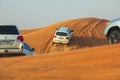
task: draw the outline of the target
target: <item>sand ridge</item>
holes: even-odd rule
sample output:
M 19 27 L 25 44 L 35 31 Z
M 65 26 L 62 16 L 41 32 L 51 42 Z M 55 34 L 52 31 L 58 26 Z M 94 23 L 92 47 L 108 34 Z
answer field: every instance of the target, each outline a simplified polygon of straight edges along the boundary
M 78 49 L 83 48 L 97 46 L 105 45 L 107 42 L 103 32 L 107 23 L 109 22 L 108 20 L 95 18 L 76 18 L 78 19 L 74 19 L 68 20 L 54 24 L 46 27 L 42 29 L 39 29 L 33 32 L 29 32 L 29 33 L 24 35 L 25 39 L 25 41 L 29 43 L 30 45 L 36 49 L 36 51 L 38 54 L 43 53 L 47 53 L 62 51 Z M 69 46 L 59 45 L 53 46 L 52 43 L 53 36 L 55 31 L 57 27 L 60 27 L 58 26 L 63 26 L 68 27 L 74 30 L 73 37 L 72 41 L 71 41 Z M 24 31 L 23 32 L 24 34 Z

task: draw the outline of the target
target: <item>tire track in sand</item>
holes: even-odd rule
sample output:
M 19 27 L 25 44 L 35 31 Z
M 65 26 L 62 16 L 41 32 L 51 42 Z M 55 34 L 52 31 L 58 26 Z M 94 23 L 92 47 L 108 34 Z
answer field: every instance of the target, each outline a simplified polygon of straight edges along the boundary
M 71 50 L 79 48 L 91 47 L 99 45 L 95 43 L 97 42 L 100 43 L 104 40 L 100 39 L 101 37 L 101 33 L 97 31 L 97 28 L 100 27 L 101 24 L 104 28 L 104 25 L 102 25 L 106 23 L 106 21 L 102 19 L 92 18 L 87 18 L 83 19 L 76 19 L 70 22 L 66 22 L 66 23 L 59 25 L 61 26 L 65 26 L 70 28 L 74 30 L 73 37 L 71 41 L 69 46 L 58 44 L 52 45 L 52 40 L 53 36 L 49 37 L 47 41 L 40 50 L 40 53 L 44 53 L 57 52 L 68 50 Z
M 52 36 L 47 40 L 47 42 L 42 46 L 42 48 L 40 48 L 40 53 L 48 53 L 51 52 L 51 49 L 52 49 L 52 51 L 63 51 L 64 48 L 63 48 L 65 46 L 61 47 L 61 45 L 59 46 L 59 44 L 55 47 L 52 44 L 53 36 Z M 69 25 L 69 22 L 63 23 L 59 25 L 59 26 L 67 26 L 68 27 L 67 25 Z M 75 22 L 76 19 L 74 20 L 69 21 L 72 22 L 72 23 Z M 56 29 L 58 26 L 56 26 Z M 53 33 L 52 35 L 54 35 Z M 61 48 L 59 49 L 59 48 Z M 54 32 L 53 32 L 54 33 Z M 54 50 L 53 50 L 54 49 Z
M 41 49 L 40 48 L 40 53 L 47 53 L 52 52 L 63 51 L 66 47 L 66 45 L 56 44 L 53 46 L 52 43 L 53 36 L 51 36 L 46 43 L 46 45 L 45 43 Z M 73 24 L 77 22 L 77 24 L 80 22 L 79 19 L 74 19 L 76 20 L 72 20 L 72 21 L 61 24 L 58 26 L 63 26 L 71 28 L 75 25 Z M 56 27 L 58 27 L 57 25 Z
M 76 46 L 77 48 L 81 46 L 82 47 L 88 45 L 86 44 L 84 43 L 86 42 L 84 36 L 85 38 L 86 31 L 87 33 L 89 29 L 94 27 L 91 27 L 91 25 L 95 23 L 97 19 L 95 18 L 91 18 L 93 19 L 84 19 L 81 23 L 74 27 L 75 30 L 73 38 L 71 42 L 71 46 Z
M 104 45 L 100 43 L 103 43 L 104 41 L 105 40 L 100 37 L 104 37 L 102 36 L 104 35 L 100 36 L 100 33 L 97 32 L 96 27 L 100 25 L 105 23 L 105 21 L 101 19 L 94 19 L 89 21 L 88 19 L 88 23 L 86 25 L 82 26 L 82 28 L 78 30 L 75 34 L 77 37 L 76 36 L 75 41 L 72 42 L 75 42 L 76 40 L 76 44 L 75 45 L 79 46 L 76 48 L 80 47 L 79 48 L 91 47 L 100 45 Z M 102 27 L 104 27 L 103 24 Z M 103 30 L 102 31 L 103 33 Z M 78 44 L 80 45 L 77 45 Z

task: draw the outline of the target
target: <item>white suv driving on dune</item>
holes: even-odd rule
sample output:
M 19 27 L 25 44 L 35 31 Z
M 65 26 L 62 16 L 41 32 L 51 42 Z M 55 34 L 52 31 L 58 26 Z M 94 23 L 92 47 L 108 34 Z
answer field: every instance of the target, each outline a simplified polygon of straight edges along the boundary
M 72 37 L 72 34 L 73 30 L 67 27 L 64 27 L 62 26 L 57 28 L 53 38 L 53 43 L 59 43 L 68 44 L 70 41 Z
M 18 30 L 16 26 L 14 25 L 0 25 L 0 54 L 6 54 L 13 53 L 11 54 L 16 53 L 22 53 L 22 49 L 23 47 L 22 43 L 23 39 L 23 35 L 22 37 Z
M 105 28 L 104 33 L 108 40 L 108 44 L 112 44 L 119 43 L 120 41 L 120 18 L 118 19 L 117 19 L 110 21 L 109 25 Z

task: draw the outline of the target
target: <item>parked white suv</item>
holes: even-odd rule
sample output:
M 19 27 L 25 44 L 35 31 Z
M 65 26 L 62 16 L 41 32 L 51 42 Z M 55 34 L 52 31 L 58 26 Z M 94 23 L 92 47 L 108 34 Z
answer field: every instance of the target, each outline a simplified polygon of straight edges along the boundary
M 12 54 L 16 53 L 14 54 L 18 53 L 22 53 L 23 43 L 22 44 L 23 39 L 23 35 L 22 37 L 18 30 L 16 26 L 14 25 L 0 25 L 0 54 L 7 54 L 12 53 Z
M 112 44 L 119 43 L 120 41 L 120 17 L 119 19 L 115 19 L 111 21 L 110 22 L 106 28 L 105 27 L 104 33 L 108 40 L 108 44 Z
M 70 41 L 72 37 L 72 34 L 73 30 L 67 27 L 64 27 L 62 26 L 57 28 L 53 38 L 53 43 L 57 43 L 68 44 Z

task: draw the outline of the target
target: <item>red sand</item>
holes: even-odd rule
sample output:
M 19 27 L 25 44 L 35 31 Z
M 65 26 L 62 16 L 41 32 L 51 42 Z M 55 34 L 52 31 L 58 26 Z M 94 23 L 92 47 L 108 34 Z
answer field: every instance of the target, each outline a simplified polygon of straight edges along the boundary
M 101 19 L 91 18 L 85 18 L 83 19 L 76 19 L 60 22 L 41 29 L 29 30 L 24 30 L 23 29 L 22 34 L 24 34 L 25 40 L 29 44 L 36 49 L 37 55 L 33 56 L 29 56 L 11 57 L 0 58 L 0 80 L 120 80 L 120 54 L 119 49 L 120 51 L 120 46 L 119 44 L 113 45 L 107 45 L 106 39 L 103 33 L 105 27 L 107 22 L 109 22 L 109 21 Z M 55 31 L 56 27 L 58 27 L 59 26 L 64 26 L 72 28 L 74 31 L 74 36 L 69 46 L 58 45 L 52 46 L 52 37 Z

